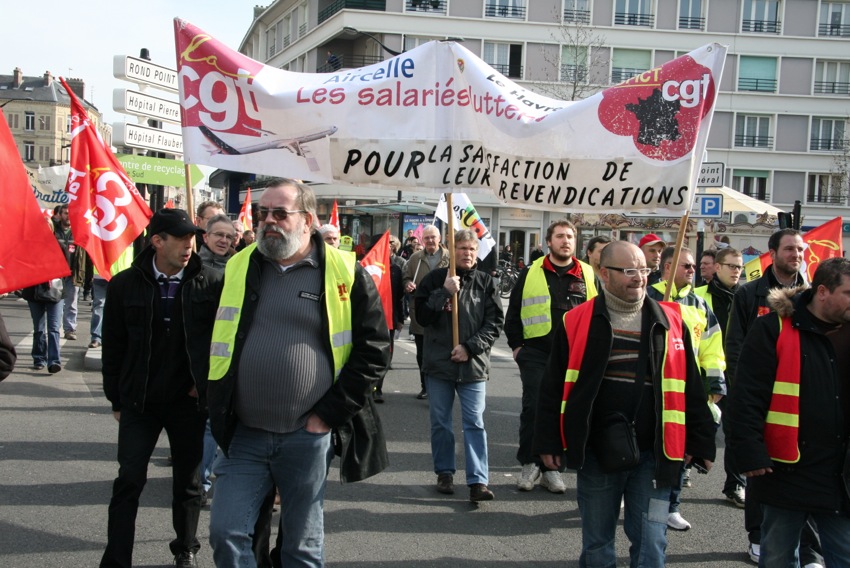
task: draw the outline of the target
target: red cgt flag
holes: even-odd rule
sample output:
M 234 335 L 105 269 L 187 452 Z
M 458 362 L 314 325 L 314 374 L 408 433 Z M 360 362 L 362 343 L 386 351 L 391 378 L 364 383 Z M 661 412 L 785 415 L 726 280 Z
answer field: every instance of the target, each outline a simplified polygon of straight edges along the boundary
M 360 263 L 372 277 L 379 292 L 388 329 L 393 329 L 392 312 L 392 292 L 390 271 L 389 229 L 363 258 Z
M 252 214 L 251 191 L 250 187 L 247 187 L 246 197 L 239 215 L 238 220 L 242 222 L 245 231 L 253 230 Z
M 2 111 L 0 109 L 0 173 L 0 198 L 4 205 L 4 215 L 0 216 L 0 235 L 6 236 L 0 240 L 0 294 L 12 291 L 69 275 L 70 270 L 56 239 L 51 231 L 35 197 L 15 143 Z
M 111 276 L 110 267 L 148 224 L 152 213 L 123 168 L 106 145 L 81 104 L 64 80 L 59 78 L 71 100 L 71 130 L 72 139 L 69 177 L 65 189 L 70 198 L 69 215 L 75 242 L 86 250 L 98 272 L 108 280 Z
M 338 233 L 340 229 L 340 224 L 338 212 L 338 206 L 336 198 L 334 201 L 332 210 L 329 221 L 329 224 L 335 226 Z

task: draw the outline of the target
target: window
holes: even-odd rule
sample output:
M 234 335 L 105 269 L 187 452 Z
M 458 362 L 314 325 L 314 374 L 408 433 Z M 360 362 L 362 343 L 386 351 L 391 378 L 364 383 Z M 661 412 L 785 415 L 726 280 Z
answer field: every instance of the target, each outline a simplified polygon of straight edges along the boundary
M 612 58 L 612 67 L 611 82 L 615 84 L 623 82 L 630 78 L 645 72 L 651 68 L 651 52 L 642 50 L 620 49 L 614 48 Z
M 759 57 L 741 56 L 738 83 L 738 90 L 743 91 L 775 92 L 777 84 L 776 77 L 776 62 L 775 58 L 767 57 Z
M 821 36 L 850 37 L 850 3 L 846 2 L 822 2 L 820 8 L 820 20 L 818 33 Z
M 808 175 L 807 194 L 806 199 L 807 203 L 845 204 L 847 193 L 847 187 L 842 185 L 842 176 L 827 174 L 812 174 Z
M 733 173 L 733 188 L 748 196 L 764 201 L 768 200 L 767 185 L 769 173 L 765 171 L 749 170 L 740 170 L 736 169 Z
M 680 0 L 679 5 L 679 29 L 683 29 L 704 30 L 704 19 L 702 16 L 702 0 Z
M 34 142 L 24 141 L 24 161 L 29 162 L 34 161 L 35 151 L 35 146 Z
M 770 33 L 777 34 L 781 31 L 781 25 L 779 21 L 779 0 L 745 0 L 742 21 L 742 32 Z
M 813 117 L 810 142 L 810 149 L 814 151 L 819 150 L 842 150 L 845 146 L 845 120 L 841 119 Z
M 770 131 L 770 117 L 763 116 L 743 115 L 738 115 L 736 122 L 735 147 L 771 148 L 773 138 L 769 135 Z
M 518 44 L 513 44 L 484 42 L 483 59 L 497 71 L 508 77 L 515 78 L 522 78 L 522 46 Z
M 526 11 L 524 0 L 487 0 L 485 7 L 485 16 L 494 17 L 520 19 L 525 19 Z
M 616 0 L 616 7 L 614 23 L 619 25 L 645 26 L 649 27 L 653 26 L 653 17 L 651 13 L 651 0 Z
M 814 88 L 814 93 L 825 94 L 842 94 L 846 95 L 850 94 L 850 62 L 844 61 L 827 61 L 819 60 L 816 65 Z
M 564 0 L 563 22 L 568 23 L 579 23 L 588 24 L 590 21 L 590 17 L 589 0 Z
M 25 124 L 24 129 L 27 131 L 35 131 L 35 113 L 30 111 L 25 111 Z
M 560 81 L 571 83 L 586 83 L 588 68 L 587 64 L 588 56 L 588 48 L 585 46 L 562 46 L 561 60 Z
M 279 24 L 276 24 L 271 27 L 267 29 L 266 33 L 267 51 L 267 58 L 273 57 L 279 50 L 277 42 L 277 31 Z
M 409 51 L 426 43 L 430 41 L 444 39 L 436 37 L 412 36 L 407 36 L 407 34 L 404 38 L 404 51 Z
M 7 119 L 10 129 L 17 129 L 19 126 L 19 117 L 18 113 L 12 113 L 7 115 Z
M 298 21 L 299 22 L 298 29 L 298 37 L 301 38 L 307 33 L 309 21 L 309 2 L 304 2 L 298 9 L 299 14 Z
M 445 13 L 446 9 L 446 0 L 407 0 L 405 8 L 406 11 L 416 11 L 434 13 Z

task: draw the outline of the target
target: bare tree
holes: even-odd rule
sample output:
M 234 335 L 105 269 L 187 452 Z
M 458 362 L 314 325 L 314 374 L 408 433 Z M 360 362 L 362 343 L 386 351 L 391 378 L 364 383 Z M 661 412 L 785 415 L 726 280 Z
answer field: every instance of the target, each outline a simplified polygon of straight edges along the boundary
M 840 140 L 838 142 L 833 158 L 833 164 L 829 174 L 835 177 L 838 191 L 843 199 L 847 199 L 850 194 L 850 134 L 847 130 L 847 125 L 850 125 L 850 118 L 845 123 L 845 129 Z
M 550 34 L 552 41 L 558 45 L 558 50 L 542 49 L 542 55 L 547 64 L 546 83 L 538 85 L 538 89 L 552 97 L 571 101 L 580 100 L 597 92 L 606 80 L 609 55 L 605 36 L 597 33 L 597 29 L 590 24 L 590 11 L 580 9 L 584 3 L 580 1 L 567 3 L 563 13 L 554 12 L 553 20 L 558 24 Z

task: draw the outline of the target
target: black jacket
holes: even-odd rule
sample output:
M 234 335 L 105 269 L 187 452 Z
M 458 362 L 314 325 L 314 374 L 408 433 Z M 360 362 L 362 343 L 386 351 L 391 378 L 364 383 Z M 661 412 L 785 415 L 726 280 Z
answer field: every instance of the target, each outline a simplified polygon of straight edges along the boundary
M 155 250 L 149 246 L 134 261 L 131 267 L 113 276 L 107 288 L 107 300 L 104 307 L 102 361 L 103 386 L 106 397 L 112 404 L 113 411 L 120 411 L 122 406 L 131 406 L 140 412 L 144 410 L 151 358 L 158 355 L 151 352 L 153 318 L 155 311 L 154 302 L 159 302 L 159 286 L 155 280 L 152 265 Z M 206 408 L 206 389 L 209 367 L 209 353 L 213 326 L 222 287 L 222 272 L 203 266 L 199 257 L 193 253 L 185 269 L 180 289 L 180 299 L 186 343 L 186 355 L 193 381 L 198 392 L 201 408 Z
M 6 378 L 13 371 L 17 356 L 15 348 L 5 326 L 2 316 L 0 316 L 0 381 Z
M 727 327 L 724 333 L 724 346 L 726 357 L 726 367 L 725 376 L 728 388 L 734 383 L 736 369 L 742 350 L 744 340 L 749 330 L 758 316 L 768 314 L 773 310 L 768 304 L 768 295 L 771 289 L 782 287 L 773 274 L 772 265 L 765 270 L 764 275 L 756 280 L 741 285 L 735 293 Z M 795 287 L 805 284 L 802 277 L 798 273 Z
M 416 289 L 415 303 L 419 321 L 425 327 L 422 371 L 427 375 L 463 383 L 489 380 L 490 351 L 501 331 L 504 321 L 501 303 L 493 278 L 488 274 L 474 269 L 457 271 L 461 281 L 461 288 L 458 295 L 459 342 L 465 346 L 470 358 L 466 363 L 452 363 L 450 356 L 454 347 L 452 333 L 452 313 L 445 308 L 452 297 L 444 287 L 449 268 L 438 268 L 428 273 Z
M 595 298 L 586 351 L 577 380 L 568 400 L 564 415 L 563 428 L 567 443 L 566 467 L 577 470 L 583 467 L 589 439 L 594 407 L 611 351 L 613 334 L 603 293 Z M 561 414 L 565 376 L 568 364 L 569 352 L 565 328 L 562 324 L 556 326 L 551 355 L 542 382 L 538 399 L 533 448 L 534 454 L 563 454 Z M 678 478 L 681 462 L 667 459 L 662 449 L 661 418 L 661 379 L 665 349 L 665 333 L 670 324 L 658 303 L 646 296 L 642 310 L 648 311 L 649 365 L 652 371 L 655 399 L 655 479 L 659 486 L 672 486 Z M 693 353 L 687 328 L 684 324 L 682 330 L 687 357 L 686 408 L 686 453 L 697 458 L 713 461 L 715 457 L 715 429 Z
M 770 467 L 774 472 L 748 479 L 747 493 L 756 497 L 759 502 L 784 508 L 814 512 L 849 513 L 846 486 L 850 479 L 846 471 L 842 476 L 848 440 L 841 403 L 848 393 L 843 385 L 848 379 L 838 375 L 832 343 L 815 324 L 807 307 L 811 299 L 811 292 L 807 291 L 792 298 L 795 290 L 783 289 L 770 293 L 770 301 L 778 314 L 791 317 L 792 325 L 800 331 L 801 362 L 798 445 L 801 456 L 799 462 L 791 464 L 771 461 L 765 445 L 763 432 L 777 370 L 776 342 L 779 334 L 779 319 L 776 315 L 756 319 L 743 345 L 746 356 L 739 361 L 739 370 L 730 403 L 731 446 L 737 466 L 741 473 Z
M 350 291 L 350 299 L 352 307 L 352 334 L 353 348 L 350 356 L 333 385 L 315 405 L 313 411 L 330 427 L 337 428 L 347 423 L 364 407 L 374 385 L 386 373 L 389 357 L 389 334 L 378 294 L 372 278 L 357 262 L 355 268 L 355 280 Z M 259 301 L 261 284 L 261 264 L 265 261 L 259 250 L 255 249 L 250 253 L 246 250 L 238 254 L 251 254 L 246 279 L 245 294 L 232 358 L 228 370 L 220 380 L 210 382 L 208 391 L 211 428 L 214 437 L 224 452 L 228 451 L 237 423 L 237 417 L 233 409 L 233 395 L 238 374 L 240 356 Z M 324 276 L 325 244 L 316 232 L 311 238 L 314 247 L 319 247 L 319 264 Z M 333 357 L 329 339 L 326 344 L 326 354 L 332 365 Z M 324 336 L 328 338 L 328 330 L 325 326 Z

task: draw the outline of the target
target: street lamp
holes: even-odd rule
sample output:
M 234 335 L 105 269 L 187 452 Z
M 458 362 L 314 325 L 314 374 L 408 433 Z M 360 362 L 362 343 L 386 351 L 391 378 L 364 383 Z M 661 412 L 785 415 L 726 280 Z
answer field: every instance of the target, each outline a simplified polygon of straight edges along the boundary
M 351 32 L 371 38 L 375 42 L 388 53 L 393 56 L 401 55 L 402 52 L 397 51 L 387 47 L 382 42 L 372 35 L 368 33 L 355 29 L 355 28 L 347 26 L 343 28 L 343 31 Z

